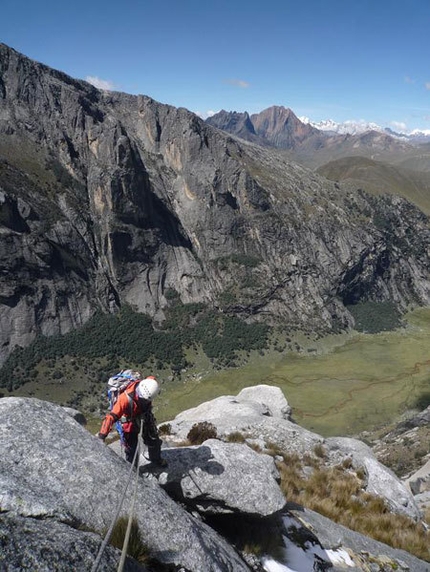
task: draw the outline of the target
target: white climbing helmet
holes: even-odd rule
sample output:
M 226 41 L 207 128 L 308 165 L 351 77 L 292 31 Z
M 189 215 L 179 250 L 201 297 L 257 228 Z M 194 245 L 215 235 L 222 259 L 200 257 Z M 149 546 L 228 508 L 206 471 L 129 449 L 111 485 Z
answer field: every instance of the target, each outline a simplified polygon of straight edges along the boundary
M 138 397 L 143 399 L 152 400 L 159 392 L 159 386 L 154 376 L 149 376 L 143 380 L 137 385 L 136 392 Z

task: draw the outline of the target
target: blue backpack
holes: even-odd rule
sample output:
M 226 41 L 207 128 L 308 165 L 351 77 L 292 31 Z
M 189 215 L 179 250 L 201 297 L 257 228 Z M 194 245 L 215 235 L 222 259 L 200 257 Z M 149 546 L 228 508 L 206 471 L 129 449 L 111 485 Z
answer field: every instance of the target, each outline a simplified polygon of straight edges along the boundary
M 142 378 L 139 372 L 128 369 L 121 371 L 115 375 L 109 378 L 107 392 L 109 403 L 109 410 L 111 411 L 114 405 L 118 399 L 119 395 L 125 391 L 129 385 Z M 123 431 L 121 421 L 118 420 L 115 424 L 116 429 L 123 443 Z

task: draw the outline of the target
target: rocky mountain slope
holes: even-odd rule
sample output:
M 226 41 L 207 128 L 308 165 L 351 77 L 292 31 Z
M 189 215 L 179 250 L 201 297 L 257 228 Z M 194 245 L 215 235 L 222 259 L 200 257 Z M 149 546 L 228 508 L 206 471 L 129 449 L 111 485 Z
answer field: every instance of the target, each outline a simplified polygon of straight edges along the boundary
M 387 507 L 381 531 L 395 541 L 396 536 L 387 523 L 400 520 L 422 537 L 425 546 L 428 535 L 420 520 L 422 516 L 410 491 L 393 473 L 376 460 L 369 447 L 354 439 L 324 438 L 301 428 L 291 420 L 291 409 L 281 391 L 275 387 L 262 385 L 242 390 L 238 396 L 224 396 L 181 414 L 160 428 L 164 436 L 163 456 L 168 462 L 167 468 L 160 469 L 148 464 L 144 456 L 137 480 L 135 514 L 140 536 L 146 547 L 146 564 L 127 559 L 125 570 L 208 572 L 248 571 L 263 572 L 384 571 L 391 570 L 429 572 L 430 564 L 402 549 L 395 548 L 339 524 L 291 499 L 285 476 L 293 463 L 294 454 L 301 459 L 302 478 L 322 483 L 321 474 L 339 473 L 338 487 L 345 481 L 356 483 L 356 500 L 362 502 L 366 521 L 371 519 L 369 499 L 376 498 Z M 127 485 L 130 465 L 123 460 L 117 442 L 108 447 L 78 424 L 73 417 L 77 413 L 33 398 L 0 398 L 0 450 L 2 461 L 0 476 L 0 565 L 5 572 L 14 572 L 25 567 L 39 570 L 92 569 L 106 530 L 111 523 L 123 492 L 125 500 L 118 514 L 128 516 L 134 488 Z M 101 558 L 99 570 L 112 570 L 119 560 L 120 552 L 109 545 Z M 186 443 L 190 428 L 200 427 L 201 444 Z M 336 492 L 333 488 L 322 512 L 336 502 Z M 203 434 L 209 425 L 216 434 Z
M 392 301 L 401 309 L 430 302 L 430 242 L 427 216 L 406 201 L 392 196 L 375 197 L 346 189 L 288 161 L 279 151 L 247 143 L 210 126 L 188 111 L 157 103 L 148 97 L 102 91 L 31 60 L 4 45 L 0 45 L 0 284 L 0 360 L 4 360 L 15 345 L 25 346 L 39 334 L 62 334 L 86 322 L 96 310 L 114 311 L 126 302 L 158 321 L 163 319 L 169 292 L 175 291 L 183 302 L 202 302 L 249 320 L 277 321 L 291 329 L 330 331 L 351 327 L 354 321 L 346 306 L 363 300 Z

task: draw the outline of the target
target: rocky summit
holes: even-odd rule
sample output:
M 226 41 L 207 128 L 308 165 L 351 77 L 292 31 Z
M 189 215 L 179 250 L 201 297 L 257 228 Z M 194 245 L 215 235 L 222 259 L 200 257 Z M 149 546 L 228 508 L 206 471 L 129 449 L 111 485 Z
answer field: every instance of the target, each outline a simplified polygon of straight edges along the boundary
M 122 553 L 109 544 L 100 552 L 105 535 L 116 516 L 127 517 L 133 505 L 139 536 L 145 547 L 145 560 L 126 559 L 124 570 L 150 572 L 261 572 L 388 571 L 430 572 L 430 564 L 402 549 L 395 548 L 355 531 L 295 502 L 283 488 L 283 472 L 294 463 L 293 453 L 302 459 L 304 476 L 310 479 L 322 470 L 316 464 L 317 456 L 328 472 L 344 470 L 341 479 L 360 479 L 362 491 L 355 494 L 372 495 L 387 503 L 384 527 L 388 526 L 388 517 L 405 518 L 416 527 L 423 526 L 420 513 L 409 488 L 377 460 L 365 444 L 354 439 L 324 438 L 301 428 L 291 420 L 291 410 L 282 392 L 276 387 L 262 385 L 243 390 L 239 395 L 223 397 L 182 413 L 159 430 L 163 433 L 163 455 L 168 467 L 157 468 L 147 461 L 143 451 L 138 474 L 132 471 L 133 483 L 130 487 L 130 466 L 123 458 L 117 441 L 107 446 L 81 426 L 82 417 L 75 411 L 35 399 L 11 397 L 0 398 L 0 452 L 2 460 L 0 475 L 0 568 L 6 572 L 16 572 L 26 569 L 50 572 L 68 570 L 93 571 L 99 554 L 98 570 L 116 570 Z M 189 428 L 197 427 L 213 430 L 211 436 L 196 444 L 188 442 Z M 325 500 L 325 508 L 335 501 L 335 490 Z
M 289 161 L 280 151 L 241 140 L 210 125 L 188 111 L 161 104 L 146 96 L 103 91 L 31 60 L 2 44 L 0 48 L 0 229 L 1 235 L 0 358 L 3 362 L 15 346 L 27 346 L 38 335 L 63 334 L 84 324 L 98 309 L 113 312 L 125 303 L 161 322 L 172 291 L 183 303 L 200 302 L 231 315 L 269 323 L 281 322 L 290 329 L 327 332 L 351 328 L 355 321 L 347 307 L 362 301 L 392 302 L 401 310 L 430 302 L 430 247 L 428 219 L 416 206 L 396 196 L 374 196 L 358 189 L 352 190 Z M 279 137 L 272 115 L 256 123 L 255 138 L 263 131 L 278 141 Z M 235 118 L 243 130 L 250 127 L 248 119 Z M 283 122 L 298 126 L 290 112 Z

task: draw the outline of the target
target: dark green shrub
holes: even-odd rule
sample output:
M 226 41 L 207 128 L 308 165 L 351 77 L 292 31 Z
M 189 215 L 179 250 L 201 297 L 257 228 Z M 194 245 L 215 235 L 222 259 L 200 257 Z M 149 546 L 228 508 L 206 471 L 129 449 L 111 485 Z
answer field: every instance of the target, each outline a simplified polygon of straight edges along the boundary
M 402 326 L 401 315 L 394 303 L 389 301 L 383 302 L 366 301 L 347 306 L 347 308 L 354 318 L 355 322 L 355 330 L 367 333 L 377 333 L 383 331 L 393 330 Z
M 422 394 L 415 400 L 414 405 L 417 408 L 422 411 L 426 409 L 430 404 L 430 391 L 427 391 Z
M 205 441 L 209 439 L 217 439 L 217 431 L 215 426 L 209 422 L 204 421 L 194 424 L 190 430 L 187 436 L 188 441 L 193 445 L 200 445 Z
M 168 423 L 167 423 L 160 425 L 158 429 L 159 435 L 171 435 L 171 425 Z

